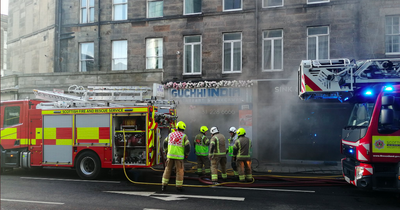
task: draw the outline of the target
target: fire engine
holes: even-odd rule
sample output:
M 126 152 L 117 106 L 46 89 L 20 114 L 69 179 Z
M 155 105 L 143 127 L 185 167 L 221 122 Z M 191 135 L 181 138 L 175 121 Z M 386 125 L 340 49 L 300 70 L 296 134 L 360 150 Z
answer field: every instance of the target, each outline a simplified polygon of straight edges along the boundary
M 341 160 L 343 176 L 347 182 L 360 188 L 377 190 L 394 191 L 400 191 L 400 59 L 374 59 L 358 61 L 347 59 L 328 59 L 324 60 L 302 60 L 299 70 L 298 82 L 299 97 L 304 100 L 311 99 L 338 99 L 343 102 L 347 101 L 354 104 L 348 123 L 342 130 L 341 152 L 345 157 Z
M 163 163 L 162 146 L 160 140 L 162 135 L 166 135 L 172 127 L 175 127 L 177 116 L 175 101 L 143 99 L 143 94 L 151 90 L 150 88 L 133 86 L 90 86 L 86 89 L 78 86 L 71 86 L 69 90 L 79 96 L 48 91 L 34 90 L 37 99 L 27 100 L 1 101 L 1 139 L 0 143 L 1 155 L 1 170 L 16 168 L 47 167 L 55 167 L 74 168 L 79 176 L 83 179 L 96 179 L 108 169 L 129 168 L 146 168 Z

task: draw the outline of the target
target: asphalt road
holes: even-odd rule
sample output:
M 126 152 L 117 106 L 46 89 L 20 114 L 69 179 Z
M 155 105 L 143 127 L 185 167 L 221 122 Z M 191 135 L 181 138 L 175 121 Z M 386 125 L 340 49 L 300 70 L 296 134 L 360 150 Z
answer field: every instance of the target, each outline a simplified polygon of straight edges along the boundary
M 350 209 L 366 210 L 371 209 L 400 209 L 400 194 L 369 191 L 363 191 L 349 185 L 344 185 L 317 187 L 282 187 L 264 188 L 222 187 L 185 187 L 185 192 L 177 192 L 173 185 L 169 185 L 166 192 L 161 192 L 159 185 L 147 185 L 133 184 L 125 177 L 124 173 L 120 171 L 99 180 L 80 180 L 74 170 L 50 169 L 37 169 L 31 170 L 18 169 L 1 174 L 1 209 L 7 210 L 36 209 L 119 209 L 168 209 L 172 210 L 179 209 L 274 209 L 286 210 L 291 209 L 339 209 L 343 210 Z M 146 169 L 128 171 L 128 176 L 131 180 L 160 183 L 162 172 L 157 172 Z M 185 180 L 183 184 L 202 185 L 196 180 Z

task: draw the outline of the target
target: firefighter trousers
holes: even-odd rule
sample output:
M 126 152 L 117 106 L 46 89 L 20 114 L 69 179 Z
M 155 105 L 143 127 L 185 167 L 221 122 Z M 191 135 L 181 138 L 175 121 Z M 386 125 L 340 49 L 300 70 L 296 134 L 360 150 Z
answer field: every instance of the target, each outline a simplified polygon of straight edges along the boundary
M 221 175 L 223 179 L 226 179 L 227 177 L 226 168 L 227 158 L 225 157 L 213 157 L 211 160 L 211 175 L 213 183 L 218 181 L 218 165 L 222 166 L 221 167 Z
M 210 161 L 208 157 L 209 156 L 197 156 L 197 172 L 198 174 L 202 174 L 203 172 L 203 167 L 204 165 L 205 172 L 206 174 L 210 174 L 211 170 L 210 169 Z
M 240 181 L 244 181 L 245 179 L 250 182 L 253 180 L 251 166 L 252 161 L 250 160 L 237 160 L 236 162 L 237 168 L 239 175 L 239 179 Z
M 182 187 L 183 183 L 184 171 L 184 160 L 182 159 L 172 159 L 168 158 L 166 162 L 166 167 L 163 176 L 162 181 L 162 185 L 164 186 L 168 185 L 168 184 L 173 167 L 175 166 L 176 170 L 176 187 Z

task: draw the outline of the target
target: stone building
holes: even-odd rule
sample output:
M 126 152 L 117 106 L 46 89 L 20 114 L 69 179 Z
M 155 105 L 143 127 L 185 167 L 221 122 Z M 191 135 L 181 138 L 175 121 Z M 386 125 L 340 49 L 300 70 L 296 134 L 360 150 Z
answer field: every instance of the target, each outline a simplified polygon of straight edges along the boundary
M 7 64 L 6 60 L 7 56 L 7 34 L 8 16 L 6 15 L 1 14 L 1 23 L 0 28 L 1 26 L 1 32 L 0 36 L 1 40 L 1 62 L 1 76 L 7 75 Z
M 187 121 L 189 134 L 193 136 L 201 125 L 218 126 L 223 134 L 227 135 L 229 126 L 245 127 L 250 137 L 254 139 L 254 157 L 272 162 L 293 161 L 335 161 L 339 159 L 340 130 L 345 123 L 350 105 L 345 103 L 300 101 L 297 96 L 297 71 L 300 61 L 306 59 L 343 58 L 360 59 L 400 57 L 399 38 L 400 3 L 392 0 L 209 0 L 112 0 L 108 1 L 92 0 L 32 0 L 28 1 L 16 0 L 9 3 L 8 58 L 11 70 L 19 73 L 2 78 L 2 89 L 17 87 L 16 91 L 11 93 L 2 91 L 2 100 L 32 97 L 32 89 L 66 89 L 73 84 L 85 86 L 92 85 L 151 86 L 155 83 L 166 84 L 165 91 L 167 98 L 180 101 L 180 119 Z M 249 83 L 236 84 L 234 80 L 253 81 Z M 197 88 L 186 89 L 181 86 L 192 86 Z M 226 85 L 221 89 L 216 82 Z M 174 83 L 181 88 L 174 89 Z

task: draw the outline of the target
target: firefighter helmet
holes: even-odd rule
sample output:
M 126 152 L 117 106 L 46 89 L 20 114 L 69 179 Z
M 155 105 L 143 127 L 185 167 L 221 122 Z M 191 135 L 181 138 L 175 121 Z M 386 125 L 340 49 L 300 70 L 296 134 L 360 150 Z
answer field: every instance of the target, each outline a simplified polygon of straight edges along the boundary
M 209 130 L 208 129 L 206 126 L 202 126 L 201 125 L 200 132 L 204 133 Z
M 238 136 L 241 136 L 246 134 L 246 132 L 244 128 L 239 128 L 236 132 Z
M 184 122 L 182 121 L 180 121 L 178 122 L 176 127 L 181 130 L 185 130 L 186 128 L 186 126 Z
M 236 128 L 235 127 L 231 127 L 229 130 L 229 132 L 231 132 L 235 133 L 236 132 Z
M 211 134 L 215 134 L 220 132 L 219 131 L 217 127 L 212 127 L 210 130 Z

